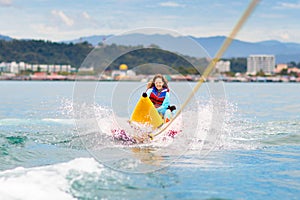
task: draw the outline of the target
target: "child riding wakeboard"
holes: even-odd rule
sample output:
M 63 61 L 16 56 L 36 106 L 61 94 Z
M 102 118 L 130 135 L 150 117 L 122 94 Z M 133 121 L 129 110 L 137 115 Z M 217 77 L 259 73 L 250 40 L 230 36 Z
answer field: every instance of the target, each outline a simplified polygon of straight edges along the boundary
M 146 92 L 151 101 L 159 113 L 163 118 L 165 123 L 166 123 L 171 120 L 172 117 L 174 113 L 173 111 L 176 110 L 176 106 L 170 106 L 170 96 L 169 89 L 167 81 L 163 75 L 159 74 L 158 74 L 154 76 L 153 80 L 148 83 Z

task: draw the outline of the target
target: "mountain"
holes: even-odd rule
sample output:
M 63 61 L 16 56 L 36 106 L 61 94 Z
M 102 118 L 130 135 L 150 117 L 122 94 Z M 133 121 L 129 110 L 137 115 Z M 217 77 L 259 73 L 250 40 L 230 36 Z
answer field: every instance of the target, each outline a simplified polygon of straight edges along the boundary
M 150 35 L 140 34 L 132 34 L 130 35 L 126 35 L 115 37 L 112 35 L 94 35 L 68 41 L 62 41 L 65 43 L 72 43 L 77 44 L 85 41 L 95 46 L 103 42 L 109 44 L 113 43 L 125 45 L 130 45 L 134 46 L 138 45 L 149 46 L 155 44 L 159 44 L 159 46 L 167 50 L 180 53 L 186 55 L 199 57 L 200 52 L 195 50 L 192 40 L 199 44 L 206 50 L 210 57 L 214 56 L 226 38 L 225 36 L 204 37 L 182 36 L 177 37 L 166 34 L 154 34 Z M 300 62 L 300 43 L 286 43 L 274 40 L 270 40 L 258 42 L 248 42 L 235 39 L 228 48 L 222 57 L 222 58 L 247 57 L 252 54 L 271 54 L 276 56 L 276 63 L 287 63 L 293 61 Z M 10 41 L 14 39 L 8 36 L 0 35 L 0 40 Z
M 190 48 L 189 49 L 190 45 L 186 45 L 188 38 L 192 39 L 201 45 L 208 53 L 211 57 L 216 54 L 216 53 L 226 38 L 225 36 L 203 37 L 184 36 L 176 37 L 169 35 L 165 35 L 155 34 L 151 35 L 137 34 L 132 35 L 128 35 L 120 36 L 114 38 L 113 35 L 104 35 L 85 37 L 78 39 L 65 42 L 71 42 L 76 43 L 86 41 L 90 43 L 95 46 L 106 39 L 109 44 L 110 39 L 112 39 L 113 43 L 125 45 L 141 45 L 148 46 L 157 42 L 162 48 L 167 49 L 171 49 L 182 54 L 193 56 L 197 56 L 194 51 L 194 49 Z M 248 42 L 234 39 L 222 57 L 224 58 L 243 57 L 247 57 L 252 54 L 271 54 L 276 56 L 276 63 L 285 63 L 293 61 L 300 62 L 300 44 L 296 43 L 286 43 L 274 40 L 263 41 L 259 42 Z
M 244 57 L 247 57 L 252 54 L 271 54 L 276 56 L 276 63 L 286 63 L 292 61 L 300 62 L 300 44 L 296 43 L 285 43 L 274 40 L 271 40 L 259 42 L 247 42 L 234 39 L 224 54 L 222 58 Z M 218 36 L 214 37 L 210 37 L 202 38 L 190 37 L 203 46 L 209 53 L 212 57 L 217 52 L 226 38 L 225 36 Z
M 76 39 L 68 41 L 64 41 L 62 42 L 69 43 L 80 43 L 86 41 L 94 46 L 96 46 L 100 43 L 102 42 L 107 38 L 111 37 L 113 35 L 92 35 L 94 36 L 81 37 L 78 39 Z
M 0 35 L 0 40 L 11 41 L 12 39 L 12 38 L 8 36 Z

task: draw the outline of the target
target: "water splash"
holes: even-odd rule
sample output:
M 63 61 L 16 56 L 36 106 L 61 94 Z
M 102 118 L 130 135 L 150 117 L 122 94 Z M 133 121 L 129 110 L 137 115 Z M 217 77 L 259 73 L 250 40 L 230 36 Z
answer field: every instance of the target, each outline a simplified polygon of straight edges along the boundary
M 181 130 L 187 133 L 190 137 L 191 150 L 212 149 L 253 149 L 258 148 L 259 144 L 257 143 L 260 139 L 255 132 L 259 129 L 256 124 L 241 118 L 236 104 L 223 100 L 212 99 L 208 100 L 201 99 L 201 100 L 197 102 L 197 106 L 189 107 L 184 111 L 184 115 L 187 119 L 186 120 L 191 122 L 192 126 L 197 126 L 197 130 L 190 129 L 189 126 L 182 126 L 182 119 L 175 121 L 170 129 Z M 78 132 L 74 132 L 74 135 L 78 137 L 83 137 L 94 136 L 99 139 L 98 143 L 93 141 L 91 145 L 114 145 L 111 135 L 111 131 L 117 129 L 124 130 L 128 130 L 129 133 L 133 132 L 127 118 L 120 118 L 116 117 L 111 109 L 107 107 L 95 104 L 96 105 L 79 105 L 81 114 L 85 116 L 86 120 L 86 125 L 80 129 L 85 129 Z M 218 130 L 212 127 L 215 113 L 220 113 L 224 115 L 224 122 L 222 122 L 222 129 Z M 73 102 L 69 100 L 65 100 L 62 105 L 62 113 L 69 115 L 72 113 L 72 106 Z M 95 129 L 95 126 L 88 125 L 89 119 L 94 116 L 96 116 L 97 126 L 100 129 Z M 162 140 L 156 140 L 155 145 L 159 146 L 159 141 L 162 146 L 166 139 L 165 137 L 169 131 L 165 131 L 164 136 L 159 138 Z M 181 134 L 174 137 L 176 140 Z

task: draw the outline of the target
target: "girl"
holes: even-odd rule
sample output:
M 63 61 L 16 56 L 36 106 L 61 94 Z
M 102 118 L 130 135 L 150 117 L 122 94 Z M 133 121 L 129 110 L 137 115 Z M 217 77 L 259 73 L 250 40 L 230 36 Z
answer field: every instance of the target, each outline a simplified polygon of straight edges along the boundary
M 165 117 L 164 118 L 165 122 L 167 122 L 171 119 L 172 113 L 171 115 L 172 110 L 176 109 L 175 106 L 171 106 L 173 108 L 171 111 L 170 106 L 170 97 L 168 85 L 166 79 L 160 74 L 156 74 L 158 75 L 155 75 L 152 81 L 148 83 L 147 88 L 147 92 L 146 90 L 147 95 L 150 99 L 159 113 L 160 114 Z

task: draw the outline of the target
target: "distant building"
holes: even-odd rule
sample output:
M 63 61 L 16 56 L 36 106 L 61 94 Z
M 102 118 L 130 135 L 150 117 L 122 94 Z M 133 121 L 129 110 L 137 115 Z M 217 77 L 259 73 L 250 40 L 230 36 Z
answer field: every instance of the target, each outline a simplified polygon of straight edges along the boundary
M 113 70 L 111 74 L 112 78 L 112 79 L 117 80 L 131 80 L 136 78 L 136 73 L 132 70 L 128 70 L 128 66 L 126 64 L 122 64 L 119 66 L 119 70 Z
M 288 73 L 293 73 L 291 72 L 295 73 L 300 74 L 300 69 L 296 67 L 292 67 L 294 68 L 288 68 Z
M 7 72 L 17 74 L 19 71 L 19 66 L 16 62 L 12 62 L 11 63 L 7 63 L 6 62 L 7 66 L 6 70 L 7 68 Z
M 218 72 L 220 73 L 225 72 L 229 72 L 230 70 L 230 63 L 231 65 L 230 61 L 221 61 L 223 60 L 217 62 L 215 67 L 217 71 Z
M 257 72 L 262 71 L 267 74 L 273 74 L 275 70 L 275 56 L 273 55 L 250 55 L 247 59 L 247 73 L 255 75 Z
M 7 67 L 6 63 L 2 62 L 0 64 L 0 72 L 7 72 Z
M 78 72 L 94 72 L 94 67 L 82 67 L 78 69 Z
M 277 64 L 275 71 L 275 73 L 279 73 L 284 69 L 288 69 L 288 65 L 286 64 Z
M 70 72 L 75 69 L 70 67 L 72 66 L 70 65 L 57 65 L 39 64 L 30 64 L 22 62 L 16 63 L 18 62 L 13 62 L 7 63 L 3 62 L 1 63 L 0 64 L 0 71 L 3 72 L 12 73 L 17 74 L 23 71 L 30 70 L 34 72 L 38 71 L 43 72 Z
M 118 80 L 122 77 L 126 77 L 126 71 L 120 70 L 113 70 L 111 75 L 114 80 Z

